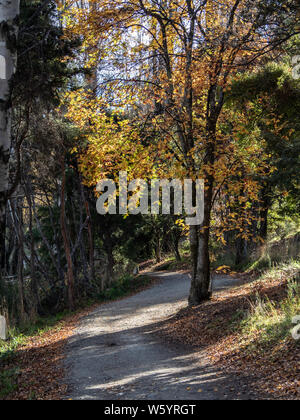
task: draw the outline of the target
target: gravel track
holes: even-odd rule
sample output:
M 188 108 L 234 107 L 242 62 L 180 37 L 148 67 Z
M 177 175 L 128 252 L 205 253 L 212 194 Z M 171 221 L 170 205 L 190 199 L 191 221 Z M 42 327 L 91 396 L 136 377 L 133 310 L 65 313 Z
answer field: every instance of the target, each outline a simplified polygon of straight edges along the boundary
M 253 399 L 247 385 L 247 378 L 229 377 L 208 363 L 205 353 L 183 346 L 163 342 L 161 337 L 155 333 L 161 323 L 187 305 L 187 299 L 190 283 L 188 274 L 160 272 L 162 273 L 151 273 L 151 277 L 157 277 L 160 281 L 153 287 L 128 298 L 100 306 L 92 313 L 83 319 L 69 343 L 65 361 L 68 374 L 67 381 L 69 388 L 68 399 L 83 400 L 200 400 Z M 228 276 L 223 276 L 214 281 L 214 289 L 219 290 L 237 285 L 239 281 Z

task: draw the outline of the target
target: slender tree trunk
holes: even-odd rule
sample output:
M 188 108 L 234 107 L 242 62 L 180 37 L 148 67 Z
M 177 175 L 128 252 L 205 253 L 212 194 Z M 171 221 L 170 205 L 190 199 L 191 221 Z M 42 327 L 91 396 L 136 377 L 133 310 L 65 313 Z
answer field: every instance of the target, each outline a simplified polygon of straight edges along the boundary
M 269 187 L 266 183 L 263 188 L 261 192 L 261 197 L 260 220 L 259 236 L 265 241 L 267 240 L 268 230 L 268 220 L 269 212 L 271 205 L 271 200 L 269 194 Z
M 24 278 L 24 243 L 23 220 L 23 201 L 20 200 L 19 210 L 18 231 L 19 242 L 18 253 L 18 280 L 19 302 L 19 307 L 20 317 L 21 323 L 24 323 L 26 319 L 25 307 Z
M 113 246 L 111 241 L 109 237 L 107 237 L 105 242 L 106 242 L 105 248 L 107 255 L 107 263 L 108 261 L 107 270 L 107 285 L 109 286 L 113 283 L 114 277 L 114 271 L 115 261 L 113 253 Z
M 44 190 L 45 197 L 47 201 L 48 205 L 49 215 L 51 223 L 52 228 L 54 233 L 54 241 L 58 250 L 62 249 L 61 248 L 61 238 L 60 234 L 59 229 L 56 228 L 56 224 L 54 220 L 54 217 L 52 209 L 52 204 L 47 192 L 45 191 Z M 56 256 L 56 260 L 57 262 L 55 264 L 55 256 L 53 255 L 54 266 L 56 267 L 58 275 L 58 280 L 63 280 L 64 276 L 64 274 L 62 266 L 61 256 L 61 252 L 59 251 Z M 33 197 L 33 205 L 34 203 L 34 195 Z M 48 245 L 46 244 L 47 248 L 49 249 Z M 35 220 L 38 220 L 37 216 Z M 34 208 L 36 206 L 33 206 L 33 210 Z M 49 254 L 52 255 L 52 252 Z
M 90 280 L 90 275 L 87 258 L 86 253 L 86 249 L 85 242 L 82 240 L 81 239 L 79 246 L 79 250 L 81 262 L 81 265 L 83 273 L 85 283 L 86 287 L 90 286 L 91 285 Z M 73 250 L 72 253 L 73 255 Z
M 240 236 L 240 232 L 237 232 L 236 241 L 236 259 L 235 264 L 238 266 L 246 262 L 248 258 L 248 239 Z M 246 210 L 244 210 L 244 214 L 242 218 L 242 222 L 241 226 L 243 233 L 250 231 L 251 227 L 247 221 L 248 217 L 247 216 Z M 239 212 L 242 213 L 243 210 L 240 207 L 238 197 L 236 199 L 236 205 Z M 240 193 L 240 196 L 244 196 L 244 192 L 241 189 Z M 242 174 L 243 179 L 245 177 L 244 170 Z
M 155 245 L 156 261 L 158 263 L 160 263 L 162 259 L 161 254 L 161 240 L 159 236 L 159 235 L 158 233 L 157 240 L 156 245 Z
M 179 238 L 175 235 L 174 234 L 172 240 L 174 253 L 176 260 L 176 261 L 180 262 L 181 261 L 181 257 L 179 249 Z
M 46 235 L 43 231 L 41 224 L 38 217 L 36 206 L 34 198 L 30 184 L 28 184 L 29 186 L 29 192 L 32 196 L 33 197 L 32 204 L 33 215 L 36 223 L 36 226 L 40 234 L 44 244 L 46 247 L 54 267 L 55 267 L 58 275 L 58 278 L 62 278 L 63 276 L 62 272 L 61 267 L 59 264 L 60 261 L 60 257 L 56 258 L 54 254 L 53 250 L 50 244 L 47 239 Z M 56 244 L 59 245 L 59 243 Z M 59 246 L 58 249 L 60 249 Z
M 85 204 L 85 199 L 83 190 L 83 186 L 80 177 L 79 180 L 80 200 L 78 195 L 79 207 L 79 227 L 78 225 L 79 232 L 74 246 L 72 250 L 72 258 L 74 254 L 75 256 L 76 249 L 79 248 L 81 262 L 84 279 L 85 286 L 87 287 L 91 286 L 90 283 L 90 274 L 89 270 L 88 263 L 86 248 L 86 243 L 83 235 L 83 231 L 87 225 L 88 217 L 85 222 L 83 219 L 83 208 Z
M 0 216 L 0 272 L 4 272 L 5 271 L 6 261 L 6 204 L 5 202 L 2 216 Z M 0 206 L 1 208 L 1 203 Z
M 89 247 L 89 255 L 90 275 L 90 282 L 93 282 L 95 278 L 95 269 L 94 250 L 94 241 L 92 229 L 92 223 L 90 210 L 89 205 L 87 199 L 85 202 L 86 211 L 88 218 L 88 227 Z
M 260 225 L 259 236 L 265 241 L 267 240 L 268 232 L 268 217 L 269 209 L 267 206 L 260 211 Z
M 63 238 L 64 244 L 65 253 L 67 261 L 67 283 L 68 301 L 69 309 L 73 311 L 75 307 L 74 301 L 75 287 L 75 283 L 73 270 L 73 266 L 71 254 L 71 250 L 66 222 L 65 211 L 65 188 L 66 184 L 65 163 L 63 158 L 62 160 L 62 175 L 61 198 L 61 230 Z
M 6 218 L 6 205 L 8 197 L 9 183 L 8 179 L 9 173 L 9 163 L 11 144 L 11 114 L 10 91 L 10 82 L 15 71 L 17 55 L 14 43 L 16 39 L 18 30 L 15 19 L 19 14 L 19 0 L 1 0 L 0 5 L 0 254 L 1 271 L 5 260 L 5 240 Z
M 35 261 L 35 249 L 33 231 L 33 221 L 32 202 L 32 198 L 28 192 L 27 196 L 27 200 L 29 209 L 29 224 L 30 246 L 30 265 L 31 285 L 31 289 L 33 297 L 32 308 L 31 310 L 33 319 L 35 317 L 36 317 L 38 310 L 39 302 L 38 287 L 36 274 Z
M 235 264 L 238 266 L 247 261 L 248 255 L 248 242 L 245 238 L 239 237 L 236 240 L 236 259 Z

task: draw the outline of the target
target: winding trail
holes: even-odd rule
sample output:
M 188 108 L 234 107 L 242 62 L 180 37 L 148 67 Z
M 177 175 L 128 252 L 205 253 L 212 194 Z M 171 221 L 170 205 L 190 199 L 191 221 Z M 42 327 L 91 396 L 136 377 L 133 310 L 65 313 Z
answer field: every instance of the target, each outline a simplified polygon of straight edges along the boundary
M 251 399 L 251 393 L 248 389 L 246 378 L 229 377 L 207 362 L 205 353 L 183 346 L 166 343 L 155 332 L 162 322 L 186 306 L 190 282 L 188 275 L 180 273 L 162 273 L 151 273 L 151 277 L 157 277 L 161 281 L 151 288 L 131 297 L 100 306 L 91 314 L 82 320 L 80 325 L 69 343 L 66 358 L 66 365 L 68 374 L 69 398 L 77 400 L 139 400 L 143 399 L 156 400 L 193 400 Z M 235 286 L 238 281 L 225 276 L 214 282 L 214 289 L 218 290 Z

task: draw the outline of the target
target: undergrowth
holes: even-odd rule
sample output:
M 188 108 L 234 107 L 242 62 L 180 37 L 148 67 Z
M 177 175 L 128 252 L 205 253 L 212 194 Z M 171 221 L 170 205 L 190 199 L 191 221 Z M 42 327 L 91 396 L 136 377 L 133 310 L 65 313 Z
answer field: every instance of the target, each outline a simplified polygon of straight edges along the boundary
M 292 262 L 289 264 L 285 264 L 279 267 L 268 270 L 261 276 L 257 283 L 263 284 L 267 281 L 288 281 L 285 296 L 280 295 L 273 299 L 267 297 L 257 293 L 255 301 L 251 303 L 251 309 L 239 326 L 243 335 L 246 336 L 251 345 L 251 349 L 264 351 L 268 347 L 280 344 L 279 343 L 291 338 L 291 331 L 293 327 L 293 319 L 300 315 L 300 262 Z

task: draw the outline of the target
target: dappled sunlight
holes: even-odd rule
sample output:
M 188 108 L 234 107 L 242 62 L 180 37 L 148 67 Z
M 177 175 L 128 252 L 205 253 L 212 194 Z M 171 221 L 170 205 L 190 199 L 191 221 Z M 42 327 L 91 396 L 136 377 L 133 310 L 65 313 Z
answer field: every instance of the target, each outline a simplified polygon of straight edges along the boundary
M 189 399 L 199 399 L 203 397 L 226 399 L 236 388 L 236 383 L 243 378 L 229 377 L 211 365 L 201 350 L 169 343 L 157 336 L 157 331 L 161 330 L 167 319 L 174 315 L 181 309 L 187 306 L 186 295 L 190 278 L 185 274 L 163 273 L 161 278 L 162 282 L 150 289 L 127 299 L 101 306 L 83 321 L 76 334 L 70 342 L 66 366 L 72 370 L 68 377 L 72 399 L 109 399 L 113 398 L 152 399 L 172 399 L 176 398 Z M 122 394 L 126 388 L 126 396 Z M 241 399 L 247 396 L 241 394 Z

